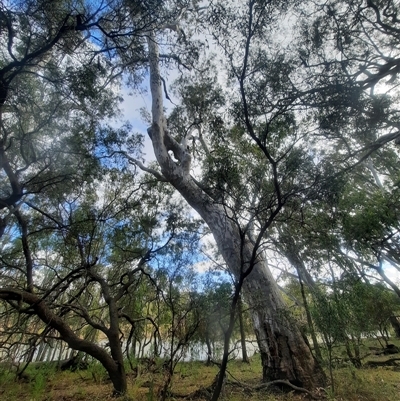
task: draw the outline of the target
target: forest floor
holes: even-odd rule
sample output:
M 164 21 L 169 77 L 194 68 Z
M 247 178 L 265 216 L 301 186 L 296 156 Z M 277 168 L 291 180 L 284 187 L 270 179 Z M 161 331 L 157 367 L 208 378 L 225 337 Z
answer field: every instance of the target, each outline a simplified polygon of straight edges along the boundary
M 16 380 L 15 375 L 5 370 L 0 370 L 0 401 L 103 401 L 116 400 L 111 397 L 112 387 L 102 367 L 97 364 L 91 364 L 88 369 L 76 372 L 61 372 L 44 365 L 39 368 L 29 367 L 23 380 Z M 364 364 L 370 361 L 378 363 L 392 359 L 392 366 L 365 367 L 356 369 L 343 359 L 337 357 L 334 363 L 342 365 L 333 369 L 334 385 L 334 392 L 331 385 L 319 393 L 320 398 L 332 401 L 400 401 L 400 353 L 389 355 L 369 355 L 363 360 Z M 261 383 L 261 366 L 259 356 L 255 355 L 249 364 L 234 360 L 229 364 L 227 380 L 221 400 L 236 401 L 297 401 L 310 399 L 309 395 L 272 389 L 257 391 L 249 389 Z M 186 362 L 178 364 L 173 377 L 170 400 L 193 400 L 200 401 L 210 399 L 206 394 L 201 395 L 201 390 L 210 386 L 218 371 L 217 366 L 207 366 L 201 362 Z M 128 372 L 129 396 L 133 401 L 156 401 L 165 378 L 161 365 L 147 369 L 143 369 L 138 376 Z M 367 355 L 371 347 L 364 347 Z

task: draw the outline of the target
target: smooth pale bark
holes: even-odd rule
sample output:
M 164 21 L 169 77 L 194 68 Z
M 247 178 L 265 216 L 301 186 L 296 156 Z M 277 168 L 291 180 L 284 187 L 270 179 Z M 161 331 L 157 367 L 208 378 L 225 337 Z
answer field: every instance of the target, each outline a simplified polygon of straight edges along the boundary
M 197 211 L 207 224 L 213 234 L 219 250 L 232 273 L 238 278 L 242 272 L 252 265 L 254 269 L 244 282 L 244 294 L 252 312 L 254 327 L 262 359 L 264 380 L 286 379 L 297 385 L 310 389 L 325 385 L 325 375 L 309 349 L 296 325 L 288 317 L 285 306 L 277 285 L 265 261 L 257 254 L 249 241 L 243 241 L 237 227 L 229 217 L 229 211 L 222 205 L 217 203 L 200 188 L 190 175 L 191 152 L 184 143 L 180 144 L 169 134 L 164 114 L 158 48 L 154 34 L 150 34 L 148 39 L 150 70 L 150 86 L 152 98 L 152 124 L 148 131 L 163 177 L 179 191 L 193 209 Z M 169 152 L 173 153 L 174 159 L 170 156 Z

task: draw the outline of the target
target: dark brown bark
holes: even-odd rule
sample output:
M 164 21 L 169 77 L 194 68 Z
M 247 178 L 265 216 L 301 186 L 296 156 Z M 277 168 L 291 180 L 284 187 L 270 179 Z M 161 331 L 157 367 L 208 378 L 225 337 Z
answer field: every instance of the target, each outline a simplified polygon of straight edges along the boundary
M 15 217 L 16 216 L 21 229 L 21 234 L 22 234 L 21 238 L 23 251 L 24 252 L 26 269 L 27 288 L 29 292 L 33 292 L 33 262 L 29 244 L 28 239 L 28 230 L 26 221 L 17 209 L 14 213 Z
M 74 350 L 85 352 L 100 362 L 107 371 L 114 386 L 114 393 L 117 395 L 122 395 L 126 393 L 127 387 L 127 383 L 123 363 L 119 360 L 114 359 L 114 354 L 117 358 L 119 353 L 114 351 L 112 357 L 101 347 L 89 341 L 79 338 L 67 324 L 65 321 L 51 311 L 46 302 L 36 295 L 26 291 L 9 288 L 0 289 L 0 299 L 17 301 L 27 303 L 41 320 L 59 333 L 62 339 Z
M 206 333 L 205 340 L 205 341 L 207 348 L 207 365 L 211 364 L 212 358 L 212 349 L 210 339 L 208 333 Z
M 224 385 L 229 355 L 229 350 L 230 342 L 234 327 L 235 321 L 235 317 L 242 287 L 243 285 L 244 275 L 242 274 L 239 279 L 236 285 L 235 291 L 230 305 L 229 324 L 224 334 L 224 350 L 219 372 L 216 378 L 215 385 L 212 396 L 211 401 L 217 401 L 219 397 Z
M 0 139 L 0 167 L 8 177 L 9 183 L 11 190 L 11 194 L 6 197 L 0 199 L 0 210 L 8 207 L 12 206 L 22 198 L 23 194 L 22 187 L 19 181 L 18 177 L 13 170 L 6 154 L 4 141 Z

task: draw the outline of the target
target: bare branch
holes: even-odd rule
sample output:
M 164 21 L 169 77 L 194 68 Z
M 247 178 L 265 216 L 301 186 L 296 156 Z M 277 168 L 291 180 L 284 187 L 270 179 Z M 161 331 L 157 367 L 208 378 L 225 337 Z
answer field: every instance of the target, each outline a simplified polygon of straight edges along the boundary
M 158 180 L 162 182 L 167 182 L 167 179 L 159 172 L 151 168 L 146 167 L 141 161 L 128 155 L 125 151 L 121 151 L 117 153 L 119 153 L 123 155 L 127 159 L 129 163 L 138 167 L 143 171 L 152 174 Z

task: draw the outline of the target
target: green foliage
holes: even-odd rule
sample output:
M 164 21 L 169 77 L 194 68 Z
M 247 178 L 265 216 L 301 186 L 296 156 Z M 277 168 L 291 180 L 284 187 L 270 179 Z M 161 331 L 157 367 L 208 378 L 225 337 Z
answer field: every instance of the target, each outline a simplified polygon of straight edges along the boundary
M 89 365 L 87 370 L 88 374 L 90 374 L 95 383 L 101 384 L 106 379 L 107 375 L 107 373 L 105 369 L 100 363 L 96 361 L 92 361 Z
M 0 366 L 0 385 L 3 386 L 7 383 L 11 382 L 15 379 L 15 375 L 5 364 L 4 366 Z
M 370 193 L 349 191 L 349 195 L 345 196 L 342 202 L 342 207 L 346 208 L 350 204 L 353 212 L 343 215 L 343 226 L 345 238 L 349 243 L 372 244 L 376 243 L 383 239 L 389 232 L 398 227 L 399 223 L 399 215 L 397 205 L 398 195 L 397 190 L 390 192 L 381 190 Z
M 371 284 L 363 282 L 359 278 L 349 276 L 336 282 L 333 286 L 332 292 L 324 294 L 321 292 L 314 294 L 314 301 L 311 309 L 316 327 L 330 345 L 343 343 L 350 338 L 359 338 L 369 336 L 373 336 L 378 332 L 382 333 L 390 325 L 389 318 L 400 308 L 400 302 L 396 296 L 388 288 L 381 284 Z
M 32 382 L 31 393 L 33 400 L 38 400 L 41 398 L 45 391 L 46 383 L 48 379 L 46 373 L 48 372 L 43 371 L 40 369 L 35 376 Z
M 104 334 L 117 315 L 120 333 L 133 342 L 158 339 L 175 341 L 168 351 L 174 364 L 192 339 L 215 342 L 222 339 L 228 320 L 232 289 L 226 282 L 199 290 L 198 276 L 192 268 L 200 259 L 202 226 L 180 202 L 174 190 L 144 174 L 139 180 L 123 153 L 141 160 L 142 135 L 132 135 L 129 123 L 116 129 L 104 121 L 117 118 L 120 99 L 118 76 L 124 76 L 136 89 L 145 75 L 145 42 L 150 30 L 181 18 L 184 29 L 173 47 L 170 36 L 156 38 L 179 61 L 197 67 L 182 73 L 173 89 L 180 102 L 168 117 L 168 129 L 176 141 L 185 140 L 193 160 L 192 171 L 207 194 L 228 209 L 228 215 L 249 239 L 267 227 L 264 240 L 284 254 L 290 236 L 306 269 L 313 269 L 320 287 L 324 270 L 338 271 L 341 277 L 326 290 L 314 295 L 312 311 L 316 325 L 330 347 L 383 329 L 398 305 L 386 287 L 361 282 L 358 273 L 390 257 L 393 264 L 398 263 L 399 189 L 398 149 L 385 142 L 398 127 L 397 97 L 398 63 L 397 5 L 379 0 L 360 9 L 357 1 L 328 1 L 322 8 L 307 10 L 310 2 L 213 2 L 206 10 L 197 2 L 126 2 L 112 2 L 102 9 L 96 2 L 31 0 L 1 3 L 0 34 L 6 39 L 0 50 L 1 124 L 0 224 L 10 230 L 1 242 L 1 286 L 27 290 L 27 276 L 32 275 L 34 282 L 29 291 L 48 302 L 53 313 L 63 318 L 78 335 L 95 342 L 101 330 Z M 52 335 L 41 322 L 4 311 L 8 323 L 22 338 Z M 220 52 L 217 60 L 225 60 L 217 67 L 211 65 L 206 43 L 192 45 L 194 32 L 203 41 L 204 31 Z M 43 394 L 45 372 L 38 372 L 31 388 L 35 399 Z M 291 33 L 292 44 L 281 43 L 281 26 L 296 30 L 301 25 L 299 37 Z M 103 374 L 93 365 L 90 369 L 96 381 Z M 283 14 L 288 10 L 296 15 L 295 25 Z M 379 82 L 388 86 L 384 94 L 374 88 Z M 14 298 L 6 306 L 22 311 Z M 81 31 L 85 22 L 92 28 Z

